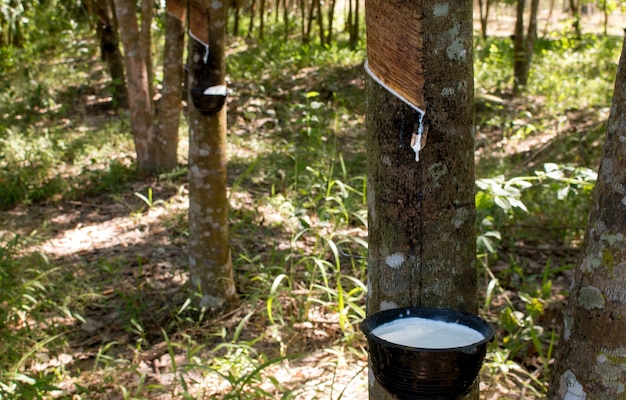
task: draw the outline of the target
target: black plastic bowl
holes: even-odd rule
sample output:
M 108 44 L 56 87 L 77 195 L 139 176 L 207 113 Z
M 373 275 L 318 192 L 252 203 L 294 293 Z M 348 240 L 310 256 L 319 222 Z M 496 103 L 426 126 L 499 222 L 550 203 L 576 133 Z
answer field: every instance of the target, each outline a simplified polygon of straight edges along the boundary
M 418 307 L 407 307 L 378 312 L 369 316 L 363 321 L 361 328 L 368 341 L 370 363 L 374 376 L 387 391 L 401 399 L 444 399 L 449 400 L 460 399 L 468 393 L 477 377 L 482 365 L 486 352 L 487 344 L 494 339 L 495 332 L 490 323 L 475 315 L 451 309 Z M 381 325 L 398 319 L 418 317 L 434 320 L 457 323 L 473 328 L 484 335 L 484 339 L 476 343 L 463 347 L 435 349 L 410 347 L 389 342 L 373 334 L 372 330 Z

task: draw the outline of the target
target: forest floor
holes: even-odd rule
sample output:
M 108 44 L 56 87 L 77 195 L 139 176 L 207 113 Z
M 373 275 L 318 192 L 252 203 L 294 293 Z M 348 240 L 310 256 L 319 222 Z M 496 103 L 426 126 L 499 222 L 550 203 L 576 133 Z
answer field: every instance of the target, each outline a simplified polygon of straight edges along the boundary
M 186 286 L 188 278 L 186 248 L 187 191 L 184 172 L 172 178 L 131 179 L 120 192 L 23 204 L 0 214 L 0 237 L 17 234 L 34 240 L 20 252 L 25 256 L 40 254 L 51 267 L 50 274 L 63 276 L 67 284 L 51 289 L 58 298 L 79 299 L 79 308 L 64 315 L 50 311 L 48 320 L 31 320 L 25 312 L 20 323 L 24 326 L 64 326 L 65 338 L 60 351 L 51 352 L 45 345 L 32 349 L 32 361 L 23 368 L 34 373 L 55 369 L 59 378 L 50 398 L 111 399 L 138 398 L 162 399 L 183 398 L 187 394 L 197 398 L 367 399 L 368 377 L 365 343 L 356 324 L 349 333 L 341 327 L 337 313 L 325 302 L 304 302 L 308 288 L 296 285 L 275 297 L 281 312 L 279 323 L 266 312 L 268 294 L 250 296 L 248 286 L 238 288 L 243 295 L 240 306 L 221 316 L 201 316 L 187 303 Z M 283 123 L 272 113 L 250 117 L 251 109 L 274 106 L 251 89 L 240 88 L 231 98 L 230 137 L 244 137 L 230 144 L 230 155 L 237 161 L 229 173 L 231 208 L 231 234 L 236 279 L 258 277 L 256 269 L 293 249 L 295 232 L 281 226 L 285 217 L 280 205 L 258 201 L 255 196 L 270 189 L 264 186 L 267 177 L 247 174 L 254 164 L 239 163 L 243 159 L 256 159 L 251 141 L 281 134 L 267 131 Z M 567 266 L 550 276 L 550 294 L 542 304 L 541 325 L 558 333 L 560 318 L 580 242 L 545 242 L 547 228 L 538 221 L 535 226 L 502 226 L 502 235 L 507 237 L 489 269 L 496 274 L 502 273 L 503 291 L 494 294 L 484 316 L 495 322 L 507 300 L 524 310 L 525 303 L 512 288 L 545 283 L 546 265 Z M 597 162 L 606 110 L 574 111 L 527 136 L 514 138 L 503 133 L 504 127 L 493 126 L 477 133 L 476 161 L 479 171 L 486 171 L 505 160 L 514 160 L 520 173 L 542 168 L 545 162 L 581 160 L 591 167 Z M 495 360 L 481 374 L 481 399 L 539 399 L 537 380 L 547 367 L 536 350 L 529 346 L 521 351 L 515 363 Z M 287 92 L 302 92 L 303 85 L 325 94 L 324 72 L 312 67 L 282 85 Z M 338 69 L 340 76 L 335 83 L 357 93 L 364 93 L 364 77 L 358 62 L 348 68 Z M 105 104 L 96 114 L 83 110 L 87 127 L 119 122 L 120 116 Z M 496 100 L 499 114 L 518 115 L 528 104 L 505 97 Z M 363 139 L 362 118 L 350 123 L 354 130 L 342 138 L 347 155 L 353 142 Z M 101 87 L 76 99 L 76 105 L 106 103 L 107 95 Z M 113 157 L 129 165 L 131 148 L 127 144 Z M 296 244 L 303 253 L 315 252 L 316 244 L 306 238 Z M 355 227 L 348 234 L 366 239 L 364 227 Z M 484 301 L 490 280 L 482 275 L 481 297 Z M 181 141 L 180 164 L 185 165 L 185 138 Z M 292 318 L 307 303 L 305 318 Z M 564 134 L 578 131 L 587 133 L 574 137 Z M 479 99 L 477 114 L 484 112 Z

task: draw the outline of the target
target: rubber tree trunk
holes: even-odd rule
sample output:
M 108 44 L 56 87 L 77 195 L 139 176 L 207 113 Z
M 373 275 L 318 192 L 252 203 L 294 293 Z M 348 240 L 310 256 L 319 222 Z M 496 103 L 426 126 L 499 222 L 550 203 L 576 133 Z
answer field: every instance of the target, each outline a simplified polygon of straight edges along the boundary
M 608 120 L 602 159 L 595 191 L 595 203 L 590 215 L 581 257 L 576 268 L 564 321 L 564 328 L 557 351 L 557 361 L 550 386 L 549 399 L 623 399 L 626 395 L 626 257 L 626 55 L 623 49 L 619 64 L 611 112 Z
M 173 71 L 181 68 L 183 44 L 180 40 L 182 25 L 173 21 L 166 21 L 166 43 L 164 53 L 165 64 L 164 67 L 163 90 L 158 123 L 155 119 L 155 107 L 150 87 L 151 62 L 147 56 L 150 30 L 148 24 L 142 24 L 143 32 L 139 31 L 135 2 L 131 0 L 115 0 L 115 7 L 120 33 L 124 47 L 124 58 L 126 65 L 128 100 L 129 104 L 131 132 L 135 143 L 138 171 L 144 174 L 153 174 L 170 170 L 176 166 L 179 115 L 181 108 L 181 94 L 182 71 Z M 152 9 L 153 3 L 144 1 L 144 22 L 148 19 L 152 20 Z M 168 2 L 168 11 L 171 3 L 184 3 L 183 0 Z M 173 17 L 168 13 L 166 19 Z
M 477 309 L 477 279 L 475 245 L 473 90 L 472 1 L 412 0 L 367 0 L 366 5 L 368 60 L 372 60 L 374 47 L 388 51 L 379 63 L 404 66 L 418 64 L 416 76 L 406 76 L 407 81 L 422 82 L 421 93 L 428 132 L 426 144 L 420 153 L 418 163 L 411 145 L 411 138 L 418 124 L 418 113 L 370 78 L 367 84 L 367 114 L 366 118 L 368 165 L 367 189 L 369 241 L 367 310 L 369 314 L 386 309 L 407 306 L 447 307 L 475 313 Z M 391 399 L 374 379 L 370 374 L 370 399 Z M 408 52 L 402 44 L 408 36 L 418 47 Z M 373 25 L 388 27 L 389 31 L 373 37 Z M 478 398 L 476 390 L 469 398 Z
M 127 78 L 128 99 L 130 112 L 130 123 L 137 156 L 137 163 L 139 171 L 149 173 L 153 172 L 158 168 L 155 164 L 152 149 L 155 137 L 155 131 L 153 123 L 154 115 L 153 103 L 150 94 L 148 75 L 148 71 L 145 61 L 144 49 L 141 45 L 140 36 L 135 8 L 135 2 L 127 0 L 115 0 L 115 7 L 120 33 L 124 48 Z
M 199 306 L 214 311 L 224 310 L 235 303 L 236 296 L 229 242 L 227 183 L 226 110 L 225 105 L 225 41 L 226 9 L 224 3 L 216 1 L 207 3 L 203 0 L 190 0 L 190 17 L 189 84 L 191 100 L 189 110 L 189 241 L 190 279 L 193 291 L 199 295 Z M 224 88 L 223 95 L 219 89 Z
M 154 10 L 154 4 L 153 0 L 142 0 L 141 5 L 141 15 L 140 38 L 141 46 L 144 50 L 145 61 L 148 77 L 148 85 L 151 98 L 154 98 L 154 89 L 153 84 L 154 80 L 154 76 L 152 60 L 152 26 Z
M 184 31 L 182 20 L 166 11 L 165 16 L 165 40 L 163 58 L 163 86 L 158 111 L 157 135 L 154 152 L 155 160 L 160 170 L 169 171 L 173 170 L 178 165 L 177 154 L 181 109 L 183 73 Z

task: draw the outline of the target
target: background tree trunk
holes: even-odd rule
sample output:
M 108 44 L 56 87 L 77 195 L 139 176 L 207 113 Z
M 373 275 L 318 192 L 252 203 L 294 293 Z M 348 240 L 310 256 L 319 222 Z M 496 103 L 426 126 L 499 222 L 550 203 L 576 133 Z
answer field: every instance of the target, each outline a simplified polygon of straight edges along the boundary
M 573 26 L 576 37 L 579 41 L 582 37 L 582 33 L 580 23 L 580 4 L 579 0 L 569 0 L 569 6 L 572 17 L 574 19 Z
M 315 9 L 318 11 L 314 14 L 317 20 L 318 27 L 319 31 L 320 45 L 324 47 L 325 41 L 324 19 L 323 14 L 321 0 L 313 0 Z
M 236 295 L 230 251 L 228 217 L 229 207 L 227 191 L 226 108 L 223 106 L 204 115 L 192 100 L 189 108 L 189 252 L 191 289 L 200 295 L 199 306 L 212 310 L 220 310 L 230 307 L 236 300 Z M 211 7 L 190 10 L 191 15 L 199 19 L 200 24 L 199 29 L 208 29 L 208 35 L 203 32 L 196 32 L 194 26 L 190 26 L 190 31 L 194 36 L 189 39 L 190 47 L 189 87 L 202 89 L 225 84 L 225 24 L 226 12 L 222 2 L 213 2 L 220 7 Z M 207 38 L 209 53 L 205 45 L 193 38 Z M 197 7 L 204 7 L 205 2 L 195 1 Z
M 249 12 L 250 12 L 249 25 L 247 34 L 247 38 L 251 38 L 254 27 L 254 18 L 256 10 L 256 0 L 251 0 Z
M 525 44 L 524 23 L 525 0 L 517 0 L 516 17 L 516 21 L 513 38 L 514 42 L 514 76 L 513 93 L 518 94 L 523 86 L 527 85 L 527 81 L 523 73 L 527 48 Z
M 266 0 L 260 0 L 259 13 L 259 22 L 258 37 L 261 41 L 264 37 L 265 24 L 266 4 Z
M 141 45 L 140 35 L 134 0 L 115 0 L 115 7 L 122 41 L 124 46 L 127 77 L 128 96 L 130 112 L 131 130 L 134 141 L 137 157 L 137 163 L 139 171 L 145 173 L 153 173 L 157 168 L 154 161 L 152 149 L 155 136 L 153 121 L 154 117 L 153 104 L 149 88 L 148 73 L 145 61 L 144 50 Z
M 161 170 L 169 171 L 175 169 L 178 163 L 177 156 L 179 124 L 180 125 L 183 74 L 184 28 L 182 21 L 175 16 L 165 12 L 165 40 L 163 62 L 163 85 L 158 112 L 157 139 L 155 145 L 155 161 Z
M 488 23 L 490 8 L 492 0 L 478 0 L 479 7 L 479 11 L 481 27 L 481 35 L 483 39 L 487 39 L 488 35 Z
M 333 39 L 333 24 L 335 16 L 334 17 L 336 2 L 336 0 L 330 0 L 328 11 L 328 32 L 326 36 L 326 43 L 329 47 L 332 43 Z
M 352 6 L 352 0 L 348 0 L 349 4 L 349 30 L 349 45 L 351 49 L 355 49 L 359 39 L 359 26 L 360 16 L 359 18 L 360 10 L 360 0 L 354 0 L 354 6 Z
M 537 34 L 537 19 L 539 0 L 531 0 L 529 20 L 527 33 L 524 32 L 525 26 L 524 22 L 525 0 L 518 0 L 517 7 L 517 16 L 514 37 L 514 82 L 513 93 L 516 95 L 520 93 L 525 86 L 527 86 L 533 54 L 534 44 Z
M 418 119 L 415 111 L 372 80 L 367 80 L 367 129 L 368 185 L 367 190 L 369 241 L 367 314 L 386 309 L 405 306 L 448 307 L 470 312 L 477 312 L 477 274 L 476 269 L 474 179 L 472 2 L 420 0 L 405 1 L 369 0 L 366 5 L 368 55 L 372 45 L 372 23 L 389 26 L 385 18 L 395 21 L 403 14 L 409 29 L 397 21 L 391 35 L 381 35 L 382 47 L 401 39 L 392 34 L 418 35 L 422 48 L 404 52 L 397 50 L 402 54 L 418 52 L 423 77 L 412 77 L 423 82 L 423 96 L 428 127 L 428 139 L 417 163 L 411 145 L 411 136 L 416 130 Z M 391 399 L 374 379 L 370 377 L 370 399 Z
M 590 214 L 583 251 L 576 269 L 565 317 L 564 329 L 557 353 L 557 363 L 551 380 L 549 398 L 554 399 L 613 399 L 624 398 L 626 382 L 626 371 L 624 367 L 626 357 L 626 255 L 626 55 L 623 48 L 617 75 L 611 113 L 609 117 L 604 145 L 604 150 L 595 191 L 595 205 Z
M 152 20 L 152 10 L 144 10 L 148 16 L 143 17 L 142 31 L 139 30 L 134 0 L 115 0 L 115 6 L 121 38 L 124 45 L 124 58 L 126 66 L 131 129 L 137 155 L 137 165 L 140 173 L 151 174 L 173 169 L 176 165 L 180 107 L 182 74 L 181 69 L 183 46 L 181 39 L 182 24 L 169 20 L 174 17 L 166 12 L 166 44 L 164 52 L 164 84 L 162 101 L 158 123 L 155 119 L 154 103 L 150 83 L 151 57 L 146 57 L 146 52 L 151 52 L 147 44 L 152 40 L 141 35 L 150 36 L 148 20 Z M 153 6 L 151 2 L 141 2 L 148 5 Z M 184 1 L 173 1 L 178 5 Z M 184 5 L 177 8 L 184 10 Z
M 152 59 L 152 25 L 154 10 L 154 0 L 142 0 L 141 5 L 141 23 L 140 38 L 141 46 L 144 50 L 144 54 L 148 80 L 148 87 L 152 99 L 154 96 L 154 90 L 153 86 L 154 80 L 154 73 Z
M 100 0 L 95 3 L 98 20 L 97 27 L 97 31 L 100 42 L 100 48 L 103 61 L 107 64 L 111 78 L 111 84 L 113 101 L 116 106 L 124 107 L 128 107 L 128 101 L 124 67 L 124 60 L 119 45 L 118 30 L 113 2 L 113 0 Z

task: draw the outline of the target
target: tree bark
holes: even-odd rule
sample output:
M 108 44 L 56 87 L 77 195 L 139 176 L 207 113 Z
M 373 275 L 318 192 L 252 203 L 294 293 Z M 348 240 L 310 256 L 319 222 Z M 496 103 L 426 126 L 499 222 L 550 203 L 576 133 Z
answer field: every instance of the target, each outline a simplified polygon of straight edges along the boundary
M 325 41 L 325 36 L 323 11 L 322 10 L 321 0 L 314 0 L 314 4 L 315 8 L 317 11 L 316 17 L 319 31 L 320 45 L 324 47 Z
M 475 246 L 475 222 L 474 179 L 472 2 L 421 0 L 368 0 L 366 12 L 368 58 L 372 56 L 373 40 L 381 40 L 377 47 L 415 58 L 422 76 L 412 78 L 416 82 L 423 82 L 422 93 L 428 130 L 427 144 L 421 151 L 418 163 L 411 145 L 411 138 L 418 125 L 417 113 L 373 80 L 367 80 L 367 128 L 368 186 L 367 191 L 369 240 L 367 313 L 371 314 L 386 309 L 407 306 L 447 307 L 475 313 L 477 309 L 477 280 Z M 383 16 L 397 22 L 391 34 L 382 34 L 374 38 L 373 24 L 389 25 L 376 19 Z M 370 399 L 388 399 L 393 398 L 370 376 Z M 416 35 L 417 48 L 405 48 L 403 38 Z M 478 398 L 476 390 L 469 398 Z
M 266 7 L 266 0 L 260 0 L 259 13 L 259 25 L 258 36 L 259 40 L 263 40 L 264 36 L 265 21 Z
M 142 0 L 141 7 L 141 23 L 140 38 L 141 46 L 144 50 L 144 54 L 148 80 L 148 86 L 151 98 L 151 100 L 154 96 L 154 73 L 152 59 L 152 29 L 151 29 L 154 11 L 154 4 L 153 0 Z
M 360 0 L 354 0 L 355 3 L 351 13 L 352 19 L 350 23 L 349 42 L 349 46 L 351 49 L 355 49 L 358 43 L 359 38 L 360 4 Z M 353 0 L 347 0 L 350 2 Z
M 250 12 L 249 25 L 247 34 L 247 38 L 251 38 L 254 27 L 254 20 L 256 5 L 256 0 L 251 0 L 249 12 Z
M 285 43 L 289 39 L 290 29 L 289 13 L 288 0 L 284 0 L 283 3 L 283 17 L 285 30 L 284 33 L 284 41 Z
M 182 98 L 183 66 L 182 62 L 184 49 L 184 28 L 181 20 L 166 11 L 165 16 L 165 39 L 163 61 L 163 87 L 159 104 L 158 114 L 157 137 L 155 145 L 155 161 L 160 170 L 171 171 L 178 165 L 177 154 L 180 119 L 182 106 L 181 102 Z
M 94 3 L 97 8 L 96 12 L 98 16 L 97 31 L 100 41 L 100 47 L 102 59 L 107 64 L 111 78 L 112 98 L 115 106 L 128 107 L 127 89 L 125 81 L 124 60 L 119 45 L 118 29 L 115 14 L 114 6 L 112 0 L 101 0 Z
M 481 35 L 483 39 L 487 39 L 488 35 L 487 29 L 490 9 L 491 4 L 492 0 L 478 0 L 481 28 Z
M 215 102 L 215 97 L 202 95 L 198 101 L 198 93 L 205 93 L 207 88 L 215 88 L 225 85 L 225 27 L 226 11 L 222 2 L 213 2 L 206 6 L 203 0 L 192 0 L 190 14 L 196 21 L 190 21 L 190 56 L 189 77 L 190 97 L 196 100 L 189 103 L 189 253 L 191 290 L 198 294 L 200 306 L 213 311 L 223 310 L 233 305 L 237 298 L 234 281 L 229 241 L 227 182 L 226 110 L 223 103 Z M 203 106 L 202 98 L 209 103 Z
M 173 16 L 168 13 L 166 17 L 167 25 L 173 36 L 167 39 L 164 57 L 167 61 L 164 67 L 164 88 L 158 123 L 155 119 L 155 107 L 152 94 L 149 75 L 151 60 L 145 54 L 151 50 L 145 47 L 151 40 L 141 37 L 142 33 L 151 33 L 146 21 L 152 19 L 152 10 L 143 10 L 150 16 L 144 18 L 144 25 L 141 32 L 139 29 L 134 0 L 115 0 L 115 8 L 124 49 L 124 57 L 127 75 L 127 87 L 130 115 L 131 132 L 134 140 L 137 157 L 137 166 L 140 173 L 151 174 L 173 169 L 176 165 L 179 115 L 181 108 L 180 104 L 182 75 L 180 71 L 182 60 L 181 24 L 170 20 Z M 168 1 L 168 10 L 175 9 L 179 12 L 174 14 L 180 19 L 185 8 L 183 0 L 172 1 L 173 5 Z
M 524 22 L 525 0 L 518 0 L 517 13 L 517 19 L 515 28 L 514 47 L 514 82 L 513 93 L 516 95 L 520 93 L 523 88 L 527 86 L 534 50 L 534 45 L 537 34 L 537 19 L 539 0 L 531 0 L 529 21 L 526 35 L 524 32 Z
M 550 386 L 549 399 L 620 399 L 625 397 L 626 377 L 626 300 L 626 94 L 626 55 L 623 49 L 619 64 L 610 116 L 608 120 L 602 159 L 595 191 L 595 202 L 589 218 L 583 250 L 575 272 L 564 320 L 564 328 L 557 352 L 557 361 Z
M 328 32 L 326 36 L 326 43 L 329 47 L 332 43 L 333 39 L 333 27 L 335 8 L 336 4 L 336 0 L 330 0 L 328 11 Z
M 154 161 L 152 148 L 155 137 L 155 130 L 152 122 L 154 117 L 153 103 L 150 94 L 147 70 L 144 51 L 141 44 L 137 18 L 135 11 L 135 2 L 131 0 L 115 0 L 115 7 L 120 31 L 125 53 L 126 70 L 128 79 L 127 83 L 131 130 L 137 155 L 137 163 L 139 171 L 145 173 L 153 173 L 157 168 Z
M 315 5 L 315 0 L 309 0 L 310 2 L 310 7 L 309 5 L 307 12 L 308 10 L 307 18 L 305 35 L 303 39 L 303 43 L 309 43 L 310 41 L 310 35 L 312 30 L 313 24 Z
M 516 17 L 516 21 L 513 38 L 514 42 L 514 76 L 513 93 L 518 95 L 522 87 L 526 86 L 527 80 L 523 72 L 525 61 L 527 56 L 526 52 L 527 48 L 525 40 L 524 27 L 524 15 L 526 0 L 517 0 Z

